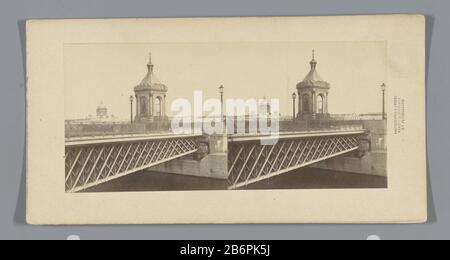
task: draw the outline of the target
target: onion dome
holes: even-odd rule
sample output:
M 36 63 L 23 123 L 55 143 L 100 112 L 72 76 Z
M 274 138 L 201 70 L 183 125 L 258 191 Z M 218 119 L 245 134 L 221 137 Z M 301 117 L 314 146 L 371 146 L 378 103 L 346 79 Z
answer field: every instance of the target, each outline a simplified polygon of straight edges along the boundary
M 137 85 L 134 89 L 136 91 L 148 90 L 162 92 L 167 92 L 168 90 L 167 86 L 158 81 L 158 80 L 154 74 L 154 65 L 152 64 L 151 53 L 150 56 L 149 63 L 147 64 L 148 70 L 147 74 L 141 82 L 141 83 Z
M 318 87 L 319 88 L 329 88 L 330 84 L 322 79 L 320 75 L 318 73 L 316 69 L 318 64 L 316 60 L 315 59 L 315 53 L 313 50 L 313 57 L 310 63 L 311 67 L 310 71 L 303 81 L 298 84 L 297 87 L 298 88 Z

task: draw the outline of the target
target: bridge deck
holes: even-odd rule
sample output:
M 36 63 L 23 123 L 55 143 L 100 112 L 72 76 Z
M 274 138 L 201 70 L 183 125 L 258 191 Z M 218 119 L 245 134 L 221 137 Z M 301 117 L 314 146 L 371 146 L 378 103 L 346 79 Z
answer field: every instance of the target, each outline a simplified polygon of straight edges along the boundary
M 66 151 L 65 155 L 66 169 L 66 191 L 71 192 L 76 192 L 147 168 L 194 153 L 198 150 L 198 140 L 204 134 L 172 134 L 168 132 L 158 133 L 129 135 L 111 135 L 70 138 L 66 139 Z M 234 189 L 320 161 L 356 150 L 359 146 L 359 137 L 365 134 L 366 129 L 343 129 L 282 132 L 276 135 L 260 134 L 235 134 L 229 135 L 228 166 L 230 189 Z M 263 145 L 258 141 L 271 140 L 277 141 L 269 145 Z
M 167 139 L 189 138 L 198 137 L 202 136 L 202 134 L 184 134 L 186 135 L 178 134 L 173 134 L 170 132 L 166 132 L 162 133 L 140 134 L 117 135 L 113 135 L 95 136 L 84 137 L 66 138 L 65 142 L 67 146 L 72 146 L 92 144 L 113 143 L 128 142 L 145 141 Z
M 303 131 L 296 131 L 282 132 L 276 133 L 272 135 L 268 134 L 236 134 L 230 135 L 229 140 L 231 142 L 236 142 L 257 141 L 262 140 L 285 139 L 292 139 L 312 137 L 334 136 L 351 135 L 363 134 L 367 132 L 367 130 L 360 128 L 356 129 L 345 129 L 325 130 Z

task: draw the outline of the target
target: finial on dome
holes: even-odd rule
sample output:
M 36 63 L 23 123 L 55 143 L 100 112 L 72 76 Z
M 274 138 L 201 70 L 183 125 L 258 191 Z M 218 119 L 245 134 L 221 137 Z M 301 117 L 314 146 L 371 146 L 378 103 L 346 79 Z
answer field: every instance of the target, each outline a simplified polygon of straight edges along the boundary
M 310 63 L 311 65 L 311 70 L 315 70 L 317 65 L 317 61 L 315 59 L 315 49 L 313 49 L 312 52 L 312 59 Z
M 149 52 L 149 63 L 147 64 L 149 72 L 152 73 L 153 73 L 153 68 L 154 66 L 152 62 L 152 54 L 153 53 Z

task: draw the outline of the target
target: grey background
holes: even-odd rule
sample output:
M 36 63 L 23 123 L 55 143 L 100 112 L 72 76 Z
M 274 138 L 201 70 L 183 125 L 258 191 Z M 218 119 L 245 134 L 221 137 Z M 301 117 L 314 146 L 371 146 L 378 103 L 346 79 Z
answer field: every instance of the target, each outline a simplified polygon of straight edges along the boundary
M 450 148 L 450 138 L 446 137 L 450 130 L 450 123 L 446 112 L 450 111 L 450 74 L 448 70 L 450 58 L 448 29 L 450 25 L 450 0 L 316 0 L 312 1 L 288 0 L 226 0 L 79 0 L 5 0 L 0 3 L 0 153 L 0 239 L 65 239 L 72 234 L 78 235 L 83 239 L 365 239 L 370 235 L 377 235 L 384 239 L 450 239 L 450 204 L 447 199 L 450 195 L 450 177 L 447 164 Z M 25 130 L 25 108 L 24 21 L 28 19 L 51 18 L 109 18 L 132 17 L 182 17 L 205 16 L 278 16 L 313 15 L 379 14 L 390 13 L 420 13 L 427 16 L 428 38 L 428 77 L 427 94 L 429 179 L 429 204 L 430 216 L 429 223 L 424 225 L 244 225 L 222 226 L 204 225 L 194 226 L 188 225 L 166 226 L 103 226 L 43 227 L 29 226 L 25 224 L 25 168 L 24 164 Z

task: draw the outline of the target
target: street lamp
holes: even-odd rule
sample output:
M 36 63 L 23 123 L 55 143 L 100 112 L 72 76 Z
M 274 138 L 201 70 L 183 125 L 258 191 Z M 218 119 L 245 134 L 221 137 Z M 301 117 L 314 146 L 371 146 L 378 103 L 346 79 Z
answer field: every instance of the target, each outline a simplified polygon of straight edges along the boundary
M 297 96 L 295 92 L 292 94 L 293 104 L 293 119 L 295 122 L 296 116 L 296 100 Z
M 221 111 L 222 121 L 224 118 L 224 87 L 222 84 L 219 88 L 219 90 L 221 97 Z
M 384 82 L 381 86 L 382 94 L 382 120 L 385 120 L 386 119 L 385 106 L 385 99 L 386 85 Z
M 133 104 L 134 98 L 131 94 L 129 98 L 130 103 L 131 119 L 131 124 L 133 124 Z

